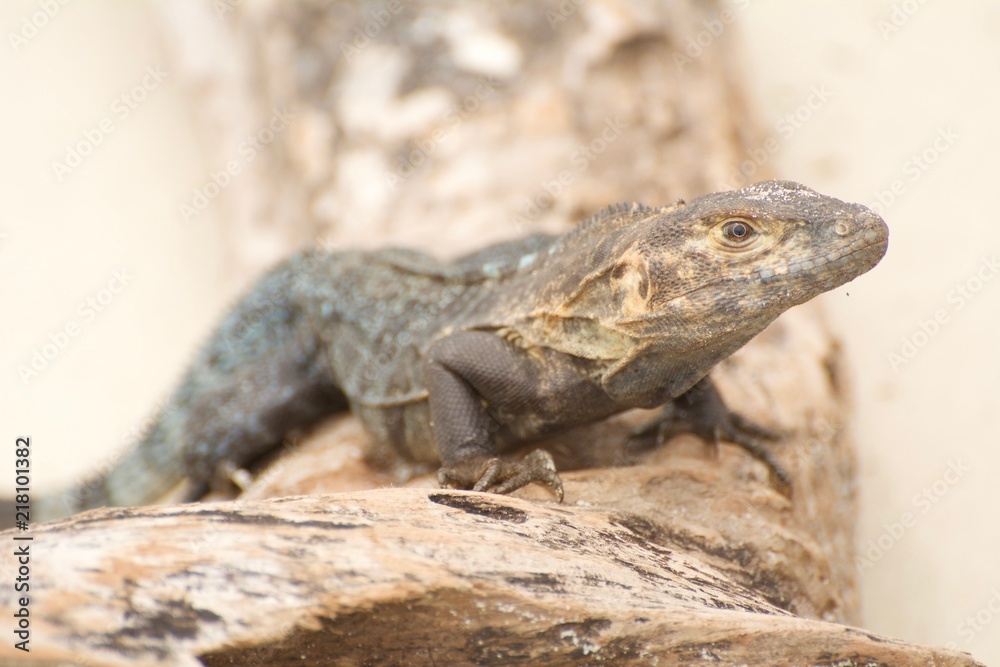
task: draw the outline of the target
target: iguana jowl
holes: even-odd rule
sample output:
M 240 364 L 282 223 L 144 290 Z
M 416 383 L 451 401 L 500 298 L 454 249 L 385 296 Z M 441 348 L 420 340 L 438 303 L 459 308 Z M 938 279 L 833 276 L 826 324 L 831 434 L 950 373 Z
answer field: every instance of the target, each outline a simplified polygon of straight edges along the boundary
M 500 456 L 513 445 L 636 407 L 670 406 L 660 427 L 734 442 L 767 463 L 782 483 L 784 473 L 757 440 L 758 429 L 726 409 L 707 376 L 711 368 L 750 340 L 785 310 L 849 281 L 874 267 L 886 251 L 888 231 L 883 220 L 864 206 L 842 202 L 792 182 L 768 181 L 737 191 L 717 193 L 662 208 L 614 207 L 560 236 L 539 235 L 493 246 L 446 264 L 409 250 L 298 254 L 264 276 L 223 320 L 150 432 L 101 483 L 75 494 L 76 508 L 150 502 L 187 476 L 197 498 L 221 470 L 246 465 L 279 443 L 289 430 L 310 426 L 331 413 L 351 407 L 372 434 L 371 459 L 387 467 L 400 460 L 439 464 L 442 485 L 507 493 L 534 480 L 547 484 L 561 498 L 562 486 L 550 456 L 541 449 L 516 462 Z

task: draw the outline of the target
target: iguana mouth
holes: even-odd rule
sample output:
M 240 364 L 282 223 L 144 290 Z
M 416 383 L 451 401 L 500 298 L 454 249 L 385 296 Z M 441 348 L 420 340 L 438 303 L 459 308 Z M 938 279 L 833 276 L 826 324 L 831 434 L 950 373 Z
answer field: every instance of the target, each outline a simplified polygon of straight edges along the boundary
M 799 261 L 775 268 L 770 267 L 757 270 L 743 279 L 747 282 L 759 282 L 764 284 L 809 273 L 814 275 L 822 270 L 836 269 L 845 264 L 850 263 L 850 259 L 856 255 L 874 250 L 880 251 L 872 258 L 876 261 L 884 255 L 888 241 L 884 234 L 877 229 L 867 230 L 864 235 L 855 240 L 846 248 L 829 252 L 825 255 Z M 873 260 L 870 266 L 876 265 Z

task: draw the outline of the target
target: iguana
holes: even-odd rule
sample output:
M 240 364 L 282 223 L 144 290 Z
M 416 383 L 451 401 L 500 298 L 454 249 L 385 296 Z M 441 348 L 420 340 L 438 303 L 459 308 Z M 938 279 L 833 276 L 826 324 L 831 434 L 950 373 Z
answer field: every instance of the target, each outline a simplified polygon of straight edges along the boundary
M 371 432 L 370 459 L 385 467 L 404 460 L 438 467 L 442 486 L 507 493 L 531 482 L 542 482 L 561 500 L 563 488 L 549 453 L 539 449 L 516 461 L 502 455 L 514 446 L 635 407 L 667 406 L 655 427 L 668 433 L 687 429 L 706 439 L 731 441 L 768 465 L 774 480 L 787 485 L 788 476 L 760 440 L 766 432 L 726 408 L 707 375 L 713 366 L 744 345 L 785 310 L 856 278 L 876 265 L 886 251 L 888 231 L 882 219 L 864 206 L 838 201 L 791 181 L 765 181 L 741 190 L 715 193 L 660 208 L 620 204 L 584 221 L 564 235 L 536 235 L 492 246 L 444 264 L 410 249 L 329 253 L 310 249 L 287 260 L 258 281 L 224 318 L 149 432 L 100 483 L 70 493 L 72 511 L 106 505 L 135 505 L 153 501 L 187 477 L 193 499 L 202 496 L 221 472 L 245 466 L 278 445 L 288 431 L 311 426 L 334 412 L 350 408 Z M 52 500 L 46 499 L 34 514 L 53 515 Z

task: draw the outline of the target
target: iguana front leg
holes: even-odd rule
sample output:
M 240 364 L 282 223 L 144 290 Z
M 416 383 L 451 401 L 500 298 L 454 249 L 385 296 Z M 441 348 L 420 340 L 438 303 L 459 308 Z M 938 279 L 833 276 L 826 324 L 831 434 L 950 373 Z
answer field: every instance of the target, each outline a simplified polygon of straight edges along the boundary
M 791 495 L 791 478 L 774 456 L 762 445 L 761 440 L 776 440 L 779 436 L 771 431 L 732 411 L 727 407 L 710 378 L 706 376 L 689 390 L 666 405 L 660 416 L 652 422 L 634 432 L 633 439 L 656 432 L 656 443 L 660 444 L 679 433 L 692 433 L 717 447 L 722 440 L 739 446 L 768 467 L 772 482 L 784 495 Z
M 509 493 L 534 481 L 547 485 L 561 502 L 563 495 L 563 487 L 550 454 L 540 449 L 520 460 L 512 461 L 498 457 L 494 435 L 504 427 L 505 415 L 521 416 L 530 411 L 539 385 L 539 369 L 528 354 L 497 335 L 484 332 L 458 332 L 437 341 L 430 349 L 426 360 L 425 376 L 432 422 L 442 464 L 439 474 L 440 485 L 447 487 Z

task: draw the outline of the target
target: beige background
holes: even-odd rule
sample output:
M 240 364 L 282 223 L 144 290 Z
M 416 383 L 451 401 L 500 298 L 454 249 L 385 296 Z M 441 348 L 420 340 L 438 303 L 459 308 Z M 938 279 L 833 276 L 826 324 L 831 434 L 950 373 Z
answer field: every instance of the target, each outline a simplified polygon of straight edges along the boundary
M 965 649 L 987 664 L 1000 664 L 1000 524 L 994 488 L 1000 465 L 1000 362 L 996 344 L 1000 312 L 1000 284 L 989 267 L 1000 250 L 993 206 L 999 149 L 1000 3 L 841 2 L 807 3 L 757 1 L 730 4 L 746 48 L 746 72 L 764 121 L 774 129 L 777 151 L 753 154 L 781 174 L 832 195 L 872 204 L 895 183 L 896 196 L 883 210 L 892 232 L 889 254 L 875 271 L 825 297 L 847 347 L 857 387 L 862 504 L 859 556 L 874 556 L 862 574 L 866 627 L 892 636 Z M 32 435 L 35 490 L 50 490 L 100 465 L 150 417 L 241 282 L 230 269 L 217 214 L 211 206 L 191 224 L 183 224 L 177 208 L 208 173 L 182 89 L 171 79 L 155 11 L 147 4 L 104 1 L 66 4 L 16 51 L 9 41 L 41 4 L 17 0 L 0 4 L 0 74 L 2 139 L 0 233 L 0 301 L 6 309 L 0 349 L 0 439 L 11 444 L 16 434 Z M 112 128 L 80 166 L 60 181 L 51 166 L 107 117 Z M 17 367 L 66 329 L 77 332 L 37 376 L 22 380 Z M 113 105 L 159 63 L 168 75 L 124 118 Z M 903 341 L 914 343 L 917 352 L 894 369 L 889 354 L 903 354 Z M 117 294 L 103 292 L 122 269 L 132 278 Z M 111 297 L 92 317 L 86 300 Z M 706 25 L 702 48 L 713 48 Z M 882 552 L 870 551 L 869 541 L 882 542 Z

